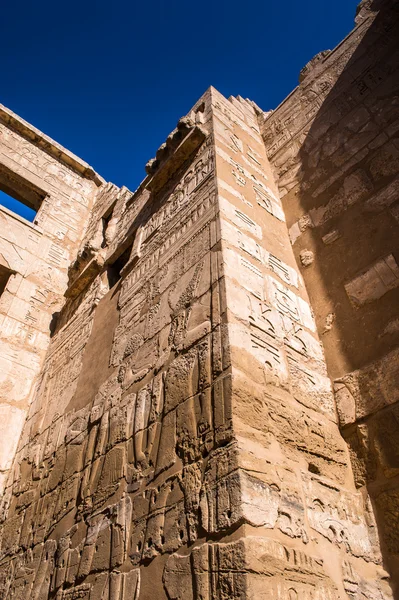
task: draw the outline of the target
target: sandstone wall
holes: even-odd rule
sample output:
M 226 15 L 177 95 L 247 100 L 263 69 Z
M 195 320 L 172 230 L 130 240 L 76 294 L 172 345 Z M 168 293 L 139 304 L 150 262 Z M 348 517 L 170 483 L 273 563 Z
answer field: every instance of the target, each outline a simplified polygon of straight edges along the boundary
M 328 372 L 333 379 L 341 428 L 351 454 L 356 487 L 370 494 L 379 526 L 385 565 L 389 567 L 398 587 L 399 559 L 399 286 L 399 228 L 398 179 L 399 155 L 398 126 L 398 6 L 396 2 L 361 2 L 355 29 L 338 47 L 315 57 L 301 72 L 299 87 L 274 111 L 267 116 L 262 126 L 263 139 L 277 178 L 294 251 L 306 285 L 326 354 Z
M 247 597 L 252 598 L 368 598 L 390 597 L 389 587 L 384 580 L 387 575 L 381 570 L 378 538 L 367 495 L 356 492 L 347 447 L 338 430 L 334 399 L 305 286 L 295 262 L 277 189 L 259 130 L 253 105 L 241 98 L 226 100 L 213 90 L 216 166 L 226 297 L 228 338 L 232 368 L 232 410 L 235 460 L 233 464 L 237 471 L 228 476 L 217 506 L 230 506 L 230 527 L 245 523 L 242 540 L 249 572 L 245 577 Z M 225 513 L 213 509 L 213 529 L 220 534 L 226 526 Z M 240 481 L 240 497 L 236 502 L 226 501 L 223 496 L 233 488 L 234 477 Z
M 32 386 L 39 373 L 50 338 L 50 325 L 63 303 L 63 295 L 68 283 L 67 270 L 70 262 L 76 255 L 100 180 L 90 167 L 5 108 L 0 106 L 0 187 L 38 210 L 33 224 L 0 206 L 0 274 L 3 284 L 0 291 L 0 492 L 2 494 L 7 471 L 11 465 L 30 401 Z
M 67 301 L 60 314 L 18 448 L 2 503 L 0 598 L 116 600 L 265 599 L 271 600 L 372 598 L 386 600 L 392 597 L 382 566 L 377 531 L 366 492 L 355 489 L 347 446 L 339 433 L 332 391 L 304 284 L 296 266 L 278 193 L 260 134 L 255 106 L 239 98 L 228 101 L 211 87 L 175 129 L 147 167 L 148 176 L 134 194 L 109 184 L 101 188 L 76 257 L 70 267 Z
M 5 519 L 2 530 L 2 597 L 26 595 L 36 598 L 139 598 L 167 597 L 162 577 L 168 554 L 195 541 L 200 528 L 198 505 L 203 476 L 202 460 L 216 447 L 226 443 L 231 435 L 231 416 L 228 411 L 229 388 L 229 360 L 224 348 L 222 331 L 223 297 L 217 246 L 216 201 L 213 140 L 202 105 L 196 121 L 205 121 L 205 128 L 183 120 L 148 170 L 153 172 L 135 194 L 106 185 L 98 201 L 77 259 L 71 266 L 67 302 L 58 321 L 58 328 L 51 342 L 39 389 L 31 406 L 3 504 Z

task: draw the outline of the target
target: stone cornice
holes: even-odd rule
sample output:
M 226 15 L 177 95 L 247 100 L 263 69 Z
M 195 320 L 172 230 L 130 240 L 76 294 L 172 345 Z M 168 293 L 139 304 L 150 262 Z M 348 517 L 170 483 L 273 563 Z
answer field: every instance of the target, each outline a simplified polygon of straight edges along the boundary
M 87 163 L 65 148 L 33 126 L 6 107 L 0 103 L 0 121 L 26 139 L 46 152 L 84 178 L 91 180 L 98 186 L 104 184 L 104 179 Z

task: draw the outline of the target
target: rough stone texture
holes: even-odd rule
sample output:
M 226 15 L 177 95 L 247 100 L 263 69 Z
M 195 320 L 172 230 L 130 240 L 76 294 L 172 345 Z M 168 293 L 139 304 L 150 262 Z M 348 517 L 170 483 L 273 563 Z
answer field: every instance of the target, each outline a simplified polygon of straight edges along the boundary
M 263 120 L 262 135 L 278 182 L 293 248 L 303 275 L 324 347 L 329 375 L 333 379 L 340 424 L 351 453 L 356 485 L 361 491 L 370 493 L 379 527 L 385 566 L 390 569 L 399 595 L 399 495 L 398 391 L 399 387 L 399 279 L 398 180 L 399 160 L 398 39 L 399 33 L 398 4 L 394 2 L 363 1 L 359 7 L 356 27 L 336 49 L 308 66 L 299 86 L 278 108 Z M 313 267 L 302 269 L 304 251 L 314 253 Z
M 80 244 L 85 225 L 88 220 L 96 191 L 101 180 L 88 165 L 48 138 L 0 104 L 0 187 L 38 211 L 33 225 L 4 208 L 0 207 L 0 461 L 0 494 L 3 490 L 7 471 L 11 465 L 26 416 L 32 389 L 41 369 L 49 341 L 49 328 L 63 304 L 63 295 L 68 284 L 67 269 Z
M 372 178 L 383 171 L 384 185 L 393 185 L 393 168 L 385 157 L 368 167 L 363 156 L 341 172 L 346 161 L 339 114 L 336 140 L 324 133 L 307 140 L 302 119 L 312 128 L 325 104 L 314 92 L 302 97 L 310 82 L 327 95 L 346 67 L 381 17 L 365 2 L 357 14 L 358 27 L 336 51 L 321 53 L 301 71 L 301 85 L 277 111 L 265 114 L 253 103 L 240 97 L 226 99 L 211 87 L 170 135 L 146 168 L 148 176 L 134 193 L 104 182 L 87 166 L 32 128 L 24 135 L 31 152 L 43 152 L 71 170 L 85 188 L 87 202 L 71 243 L 66 232 L 60 289 L 53 304 L 43 304 L 43 346 L 29 384 L 37 377 L 34 392 L 24 401 L 29 415 L 14 413 L 15 403 L 7 403 L 3 428 L 11 418 L 19 427 L 5 451 L 9 470 L 1 503 L 0 550 L 0 598 L 43 600 L 263 600 L 392 600 L 388 566 L 395 577 L 395 557 L 398 553 L 398 470 L 397 347 L 374 344 L 353 352 L 349 332 L 345 352 L 337 344 L 337 330 L 360 318 L 388 336 L 397 335 L 399 318 L 382 303 L 396 298 L 397 262 L 393 245 L 370 245 L 365 254 L 352 247 L 351 226 L 358 241 L 360 216 L 381 214 L 360 211 L 347 224 L 348 215 L 378 195 Z M 324 144 L 335 148 L 337 161 L 307 165 L 323 155 Z M 355 134 L 364 126 L 361 114 L 343 128 Z M 5 263 L 0 273 L 4 299 L 11 284 Z M 337 245 L 344 244 L 347 263 L 335 264 Z M 25 124 L 14 116 L 6 123 L 20 135 Z M 320 83 L 326 65 L 332 65 L 328 89 Z M 324 186 L 322 202 L 313 204 L 312 189 Z M 54 198 L 49 209 L 60 216 L 63 199 Z M 319 154 L 302 153 L 310 142 L 321 144 Z M 337 290 L 337 270 L 341 275 L 338 302 L 328 292 Z M 75 196 L 70 192 L 67 214 L 73 214 Z M 368 69 L 371 53 L 367 51 L 360 70 Z M 39 225 L 21 224 L 37 236 Z M 384 99 L 384 119 L 393 102 Z M 29 271 L 21 273 L 21 285 L 29 281 Z M 42 188 L 35 179 L 32 198 Z M 59 312 L 49 334 L 49 319 Z M 377 243 L 390 236 L 375 234 Z M 37 175 L 45 180 L 46 166 Z

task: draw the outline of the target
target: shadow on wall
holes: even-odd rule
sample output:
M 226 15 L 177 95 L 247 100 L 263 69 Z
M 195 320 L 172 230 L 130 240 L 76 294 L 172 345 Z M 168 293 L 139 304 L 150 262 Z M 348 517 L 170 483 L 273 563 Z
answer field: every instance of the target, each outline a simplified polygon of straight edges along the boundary
M 398 10 L 387 1 L 353 54 L 322 104 L 300 150 L 302 183 L 297 197 L 303 211 L 309 215 L 309 235 L 320 272 L 307 276 L 316 282 L 320 278 L 325 291 L 325 299 L 320 307 L 319 291 L 313 295 L 319 318 L 333 312 L 335 316 L 335 325 L 325 342 L 328 362 L 334 364 L 334 354 L 344 353 L 346 362 L 331 368 L 333 378 L 364 366 L 397 346 L 399 341 L 399 321 L 395 322 L 399 317 L 399 272 L 390 255 L 399 263 L 399 184 L 396 180 L 399 168 L 399 114 L 399 43 Z M 310 290 L 318 288 L 311 281 Z M 386 266 L 377 264 L 385 259 Z
M 299 186 L 287 185 L 292 189 L 283 200 L 289 228 L 298 234 L 294 247 L 298 260 L 304 266 L 303 273 L 324 345 L 330 374 L 334 380 L 342 432 L 350 448 L 357 488 L 367 486 L 374 505 L 379 528 L 385 564 L 392 574 L 399 595 L 399 181 L 399 6 L 396 1 L 362 2 L 357 26 L 351 37 L 330 54 L 317 57 L 327 68 L 316 67 L 311 74 L 301 73 L 308 79 L 299 90 L 302 112 L 312 107 L 317 112 L 309 129 L 290 146 L 292 163 L 282 167 L 287 181 L 289 168 Z M 378 9 L 378 14 L 368 29 L 363 27 Z

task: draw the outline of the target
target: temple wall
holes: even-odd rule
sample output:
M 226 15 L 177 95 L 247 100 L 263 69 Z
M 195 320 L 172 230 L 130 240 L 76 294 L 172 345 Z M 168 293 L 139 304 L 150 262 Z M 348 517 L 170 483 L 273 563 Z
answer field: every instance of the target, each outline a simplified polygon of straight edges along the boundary
M 263 139 L 278 182 L 294 252 L 308 291 L 319 334 L 323 342 L 328 372 L 333 381 L 341 430 L 350 451 L 357 490 L 370 493 L 379 528 L 385 567 L 391 571 L 399 594 L 399 403 L 399 228 L 398 179 L 399 157 L 398 124 L 398 5 L 393 2 L 374 2 L 361 2 L 355 28 L 338 47 L 315 57 L 302 71 L 298 88 L 274 111 L 268 114 L 262 124 Z
M 320 53 L 301 70 L 299 87 L 274 111 L 265 113 L 249 100 L 224 97 L 211 86 L 146 165 L 147 176 L 134 193 L 103 181 L 88 165 L 0 105 L 0 187 L 38 211 L 33 224 L 0 207 L 0 600 L 324 600 L 391 600 L 398 591 L 398 432 L 399 252 L 397 50 L 398 9 L 393 1 L 362 0 L 354 29 L 336 49 Z
M 67 270 L 80 244 L 84 228 L 87 223 L 95 194 L 100 181 L 88 166 L 5 108 L 0 106 L 0 187 L 38 211 L 33 224 L 0 206 L 0 483 L 0 495 L 3 490 L 7 472 L 11 465 L 30 402 L 32 387 L 41 369 L 50 338 L 50 328 L 54 323 L 54 316 L 61 308 L 68 281 Z
M 201 100 L 195 126 L 190 120 L 181 122 L 148 170 L 152 172 L 135 194 L 106 185 L 98 200 L 77 258 L 71 266 L 67 299 L 50 345 L 38 390 L 30 409 L 4 499 L 1 554 L 2 598 L 31 594 L 32 598 L 105 598 L 168 598 L 163 577 L 167 557 L 181 547 L 194 544 L 201 531 L 199 505 L 207 459 L 216 447 L 227 443 L 231 435 L 229 358 L 222 325 L 224 307 L 219 258 L 213 140 L 210 123 L 210 107 Z
M 232 368 L 232 409 L 235 461 L 230 460 L 231 471 L 220 490 L 218 517 L 213 516 L 213 530 L 220 534 L 226 526 L 226 514 L 221 507 L 229 506 L 230 527 L 245 523 L 241 542 L 245 548 L 247 597 L 280 599 L 301 597 L 313 599 L 358 597 L 389 598 L 390 592 L 381 565 L 378 537 L 368 497 L 355 489 L 348 450 L 338 428 L 334 397 L 308 296 L 292 250 L 278 191 L 259 131 L 256 110 L 242 98 L 226 100 L 213 89 L 216 166 L 222 245 L 223 274 L 225 278 L 228 334 Z M 237 500 L 233 497 L 234 481 L 239 478 L 241 496 Z
M 170 135 L 146 167 L 148 175 L 135 193 L 108 184 L 101 187 L 75 259 L 70 264 L 66 297 L 52 337 L 3 496 L 0 557 L 0 598 L 115 600 L 223 600 L 368 598 L 385 600 L 393 598 L 382 566 L 377 531 L 366 492 L 355 490 L 348 449 L 338 430 L 334 399 L 306 290 L 290 245 L 284 214 L 259 130 L 257 113 L 252 104 L 239 98 L 227 100 L 211 87 Z

